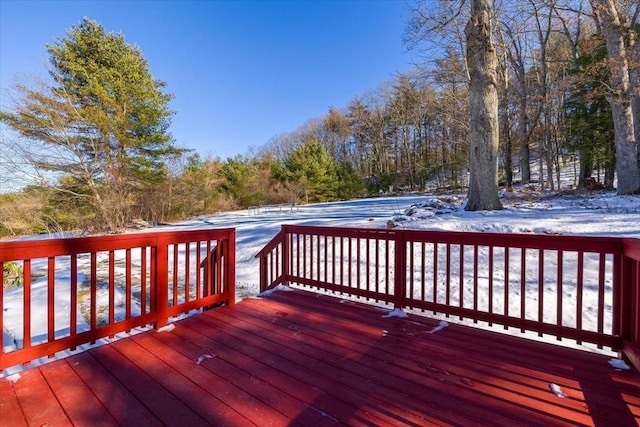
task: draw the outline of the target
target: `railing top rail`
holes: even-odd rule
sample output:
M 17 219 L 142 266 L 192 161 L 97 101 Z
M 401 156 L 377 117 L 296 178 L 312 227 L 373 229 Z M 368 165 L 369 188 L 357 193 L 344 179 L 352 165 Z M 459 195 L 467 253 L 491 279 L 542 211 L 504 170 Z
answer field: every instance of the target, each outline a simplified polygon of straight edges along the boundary
M 486 233 L 451 231 L 359 228 L 294 225 L 285 225 L 281 228 L 289 233 L 309 234 L 342 237 L 355 237 L 385 239 L 394 239 L 401 234 L 407 241 L 451 244 L 474 245 L 515 248 L 561 250 L 601 253 L 621 254 L 624 250 L 622 237 L 601 236 L 526 234 Z M 640 239 L 625 239 L 632 241 L 640 241 Z M 631 247 L 633 243 L 626 243 Z
M 230 229 L 218 229 L 171 231 L 139 232 L 114 235 L 62 238 L 48 238 L 28 240 L 22 240 L 0 241 L 0 261 L 8 260 L 36 258 L 69 255 L 101 251 L 117 250 L 138 247 L 157 245 L 160 239 L 174 243 L 180 243 L 194 240 L 225 239 L 236 230 Z
M 284 233 L 284 225 L 283 228 L 264 246 L 255 256 L 255 258 L 258 258 L 270 252 L 280 243 Z

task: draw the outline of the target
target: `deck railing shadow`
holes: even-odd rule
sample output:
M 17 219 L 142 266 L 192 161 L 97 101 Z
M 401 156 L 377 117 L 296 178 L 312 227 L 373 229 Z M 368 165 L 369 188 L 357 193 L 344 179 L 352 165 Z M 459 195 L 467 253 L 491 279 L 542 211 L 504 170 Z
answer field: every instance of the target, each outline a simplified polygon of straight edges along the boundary
M 407 309 L 474 323 L 487 328 L 507 329 L 545 340 L 581 346 L 586 349 L 602 349 L 617 353 L 640 370 L 640 239 L 609 237 L 450 232 L 392 229 L 365 229 L 283 225 L 279 233 L 255 256 L 260 260 L 260 285 L 262 291 L 284 284 L 352 297 L 398 309 Z

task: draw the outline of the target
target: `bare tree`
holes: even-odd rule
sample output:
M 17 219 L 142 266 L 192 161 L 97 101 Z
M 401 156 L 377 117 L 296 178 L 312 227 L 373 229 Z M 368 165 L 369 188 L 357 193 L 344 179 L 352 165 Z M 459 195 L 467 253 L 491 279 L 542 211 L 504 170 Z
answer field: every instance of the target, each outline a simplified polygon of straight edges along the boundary
M 493 13 L 492 0 L 472 0 L 470 18 L 465 30 L 467 46 L 467 60 L 470 77 L 470 88 L 469 93 L 471 109 L 470 120 L 470 178 L 467 203 L 465 209 L 470 211 L 503 209 L 498 196 L 497 175 L 497 157 L 499 141 L 497 78 L 497 68 L 498 62 L 496 50 L 491 37 L 491 20 Z
M 632 89 L 629 64 L 632 48 L 627 40 L 630 32 L 620 11 L 620 4 L 615 0 L 591 0 L 592 9 L 604 36 L 608 53 L 610 73 L 610 91 L 608 99 L 611 106 L 614 124 L 616 153 L 616 170 L 618 182 L 617 189 L 618 194 L 628 194 L 640 192 L 640 176 L 637 153 L 638 148 L 636 137 L 632 104 Z

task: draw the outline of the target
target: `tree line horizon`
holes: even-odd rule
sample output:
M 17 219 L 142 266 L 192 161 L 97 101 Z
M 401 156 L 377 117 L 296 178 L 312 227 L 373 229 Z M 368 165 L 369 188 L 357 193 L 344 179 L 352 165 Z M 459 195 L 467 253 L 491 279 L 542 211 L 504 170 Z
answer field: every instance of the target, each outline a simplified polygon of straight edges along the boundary
M 324 202 L 378 194 L 392 189 L 411 191 L 467 190 L 472 210 L 501 209 L 497 188 L 510 188 L 515 184 L 532 184 L 539 190 L 559 190 L 561 169 L 573 164 L 576 187 L 616 189 L 620 194 L 640 193 L 640 94 L 640 30 L 638 2 L 623 0 L 559 1 L 547 2 L 474 0 L 470 2 L 415 2 L 403 36 L 408 47 L 419 50 L 424 61 L 409 72 L 397 75 L 372 92 L 353 99 L 345 108 L 330 107 L 324 116 L 310 119 L 296 130 L 276 136 L 248 154 L 222 159 L 178 147 L 168 131 L 172 115 L 167 82 L 153 79 L 140 49 L 127 44 L 122 34 L 107 33 L 100 23 L 87 18 L 46 48 L 50 57 L 49 79 L 33 85 L 16 84 L 17 99 L 10 110 L 0 112 L 0 121 L 21 138 L 0 140 L 2 160 L 14 176 L 30 176 L 33 183 L 19 190 L 0 194 L 0 237 L 81 229 L 97 232 L 120 232 L 136 219 L 159 223 L 263 204 Z

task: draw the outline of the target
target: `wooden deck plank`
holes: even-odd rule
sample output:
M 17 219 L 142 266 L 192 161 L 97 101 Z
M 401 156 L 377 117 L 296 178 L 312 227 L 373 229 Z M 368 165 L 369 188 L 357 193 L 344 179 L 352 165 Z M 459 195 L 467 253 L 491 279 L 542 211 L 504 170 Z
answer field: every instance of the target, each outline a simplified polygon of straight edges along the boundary
M 19 401 L 13 389 L 11 381 L 4 379 L 6 380 L 0 380 L 0 413 L 2 416 L 2 424 L 18 427 L 28 425 L 21 409 Z
M 567 348 L 558 348 L 554 345 L 516 338 L 516 343 L 536 349 L 534 353 L 521 354 L 512 365 L 497 367 L 494 361 L 505 359 L 504 355 L 492 352 L 487 356 L 478 355 L 479 348 L 470 347 L 470 343 L 478 340 L 478 331 L 464 326 L 454 325 L 437 334 L 421 334 L 422 338 L 427 335 L 429 340 L 415 338 L 415 320 L 385 319 L 378 315 L 379 320 L 371 319 L 366 324 L 378 324 L 389 329 L 387 336 L 394 336 L 397 342 L 387 350 L 395 352 L 394 362 L 405 364 L 404 368 L 411 369 L 398 350 L 407 340 L 416 351 L 412 360 L 427 363 L 427 371 L 432 374 L 447 372 L 440 380 L 447 382 L 458 376 L 462 383 L 470 384 L 465 380 L 473 380 L 476 373 L 487 379 L 497 390 L 486 390 L 487 394 L 495 396 L 502 392 L 509 401 L 521 402 L 524 407 L 532 406 L 539 410 L 548 405 L 561 409 L 573 412 L 568 414 L 569 419 L 579 419 L 580 413 L 585 421 L 592 416 L 609 420 L 621 414 L 638 415 L 637 399 L 639 395 L 637 377 L 632 371 L 618 373 L 610 367 L 605 356 L 587 353 L 592 361 L 591 369 L 581 364 L 572 366 L 573 357 L 583 351 Z M 562 376 L 547 377 L 545 381 L 536 381 L 535 377 L 547 368 L 546 361 L 539 362 L 540 350 L 546 350 L 551 354 L 557 349 L 564 358 L 559 361 L 568 365 Z M 571 378 L 577 378 L 576 396 L 568 388 L 562 387 L 571 399 L 560 399 L 550 392 L 548 380 L 557 381 L 561 384 L 567 382 L 567 375 Z M 311 315 L 319 325 L 331 318 L 332 314 L 327 314 L 332 303 L 319 309 L 320 300 L 315 297 L 306 304 L 306 309 L 316 308 Z M 520 378 L 521 373 L 512 374 L 523 361 L 529 365 L 533 359 L 538 367 Z M 605 393 L 597 399 L 584 400 L 580 388 L 588 395 L 595 389 L 604 389 Z M 482 331 L 482 335 L 491 342 L 495 338 L 507 338 L 514 341 L 514 337 Z M 610 392 L 616 397 L 615 390 L 619 393 L 621 388 L 630 392 L 625 402 L 620 399 L 608 397 Z M 634 381 L 627 387 L 615 380 L 621 376 L 630 379 L 633 375 Z M 449 341 L 445 345 L 433 348 L 433 344 L 443 340 Z M 397 326 L 397 333 L 391 333 L 390 323 Z M 278 310 L 277 303 L 267 306 L 272 310 Z M 287 293 L 281 293 L 277 298 L 288 299 Z M 487 380 L 483 380 L 473 384 L 474 389 Z M 296 304 L 304 304 L 305 299 L 296 299 Z M 351 311 L 341 317 L 348 317 L 355 314 Z M 456 331 L 471 336 L 457 336 Z M 363 339 L 364 334 L 358 334 L 355 339 Z M 446 354 L 444 358 L 439 356 L 443 350 Z M 630 421 L 627 416 L 620 421 Z M 406 324 L 412 329 L 407 333 Z M 534 402 L 526 402 L 530 398 L 534 398 Z M 285 303 L 281 308 L 290 307 Z M 520 351 L 519 345 L 513 350 Z M 456 346 L 460 347 L 460 351 L 455 351 Z M 483 373 L 482 364 L 486 365 Z M 449 362 L 455 360 L 454 365 Z
M 307 382 L 311 376 L 308 372 L 301 370 L 295 365 L 291 366 L 287 365 L 285 360 L 276 355 L 264 353 L 249 342 L 238 340 L 231 336 L 226 336 L 218 331 L 213 336 L 211 330 L 201 334 L 202 326 L 194 325 L 190 322 L 184 322 L 184 328 L 176 328 L 173 333 L 195 343 L 205 343 L 202 345 L 214 345 L 216 350 L 221 356 L 239 368 L 247 371 L 253 376 L 277 389 L 279 393 L 297 397 L 307 405 L 295 418 L 303 425 L 333 425 L 342 423 L 346 414 L 351 425 L 368 425 L 365 418 L 353 415 L 353 408 L 314 387 Z M 230 357 L 226 357 L 227 352 Z
M 227 425 L 231 426 L 262 425 L 282 426 L 389 425 L 529 425 L 640 426 L 640 376 L 637 371 L 616 371 L 610 367 L 605 356 L 452 324 L 433 334 L 429 333 L 440 321 L 414 315 L 406 319 L 384 318 L 385 310 L 306 292 L 275 292 L 267 298 L 247 299 L 232 307 L 222 307 L 178 321 L 172 331 L 160 333 L 153 331 L 131 336 L 49 364 L 26 370 L 15 383 L 0 378 L 0 425 L 10 419 L 10 425 Z M 569 397 L 559 398 L 549 390 L 549 383 L 557 383 Z
M 206 369 L 206 362 L 211 359 L 202 358 L 200 364 L 196 360 L 205 354 L 212 356 L 211 352 L 202 353 L 196 358 L 190 358 L 152 338 L 152 334 L 132 337 L 132 341 L 151 354 L 157 355 L 168 366 L 164 367 L 159 366 L 148 372 L 151 376 L 158 375 L 158 382 L 165 382 L 175 394 L 181 396 L 195 394 L 199 396 L 198 405 L 189 404 L 192 408 L 206 419 L 216 419 L 225 424 L 246 423 L 251 422 L 257 425 L 272 426 L 284 425 L 290 423 L 291 419 L 283 415 L 271 406 L 267 405 L 220 375 Z M 180 378 L 167 381 L 165 373 L 169 369 L 174 369 L 181 374 L 184 379 Z M 158 333 L 153 336 L 163 335 L 165 333 Z M 189 380 L 193 385 L 185 383 Z
M 504 394 L 506 399 L 516 402 L 520 401 L 524 407 L 532 405 L 521 397 L 536 399 L 536 408 L 550 404 L 588 415 L 587 404 L 581 389 L 601 388 L 613 392 L 620 389 L 621 385 L 611 379 L 624 374 L 611 369 L 606 359 L 599 355 L 591 355 L 592 367 L 599 363 L 600 368 L 579 370 L 570 363 L 576 353 L 584 353 L 575 349 L 562 349 L 569 368 L 564 370 L 563 375 L 548 376 L 542 382 L 539 378 L 540 366 L 545 367 L 544 362 L 538 364 L 538 371 L 526 367 L 526 375 L 519 371 L 523 362 L 527 363 L 531 353 L 522 355 L 512 364 L 505 365 L 496 370 L 495 361 L 501 359 L 498 355 L 478 356 L 480 348 L 470 348 L 469 344 L 477 334 L 467 338 L 459 336 L 455 331 L 468 331 L 470 328 L 453 325 L 437 335 L 425 334 L 416 334 L 423 325 L 422 332 L 429 330 L 433 327 L 414 320 L 383 319 L 380 314 L 380 328 L 390 328 L 384 342 L 388 339 L 395 341 L 394 345 L 389 347 L 389 351 L 395 354 L 394 360 L 402 365 L 403 369 L 412 369 L 411 364 L 407 364 L 401 352 L 395 351 L 408 340 L 412 348 L 417 349 L 414 361 L 419 361 L 428 355 L 428 360 L 421 360 L 429 374 L 447 373 L 440 380 L 450 382 L 457 378 L 468 386 L 471 382 L 476 389 L 484 383 L 496 388 L 484 390 L 488 395 Z M 588 409 L 593 413 L 599 413 L 608 418 L 624 407 L 620 407 L 620 399 L 610 398 L 607 393 L 596 401 L 589 402 Z M 566 399 L 559 405 L 556 396 L 549 391 L 549 383 L 558 383 L 572 399 Z M 331 308 L 323 306 L 321 310 L 316 310 L 309 316 L 314 316 L 313 321 L 323 325 L 332 316 L 325 313 Z M 558 346 L 533 342 L 537 350 L 535 354 L 539 356 L 541 347 L 553 351 Z M 317 308 L 320 301 L 316 297 L 305 307 L 310 308 Z M 277 315 L 278 306 L 275 300 L 268 308 Z M 566 375 L 577 378 L 572 390 Z M 628 398 L 628 403 L 632 405 L 637 404 L 637 396 Z M 532 342 L 529 340 L 518 340 L 526 348 Z M 445 345 L 434 348 L 434 344 L 446 339 Z M 392 324 L 398 324 L 396 333 L 390 333 Z M 637 406 L 630 406 L 632 413 L 637 416 Z M 353 338 L 344 336 L 345 344 L 351 342 Z M 357 334 L 356 340 L 363 339 L 364 334 Z M 462 348 L 456 353 L 454 343 Z M 286 292 L 277 298 L 287 299 Z M 460 353 L 465 354 L 462 360 L 458 357 Z M 637 384 L 631 389 L 637 393 Z M 372 319 L 366 323 L 371 324 L 377 321 Z M 296 299 L 296 303 L 300 304 L 303 299 Z M 290 307 L 286 303 L 280 309 Z M 447 354 L 443 357 L 439 357 L 443 351 Z M 492 379 L 488 383 L 484 378 Z M 364 345 L 372 345 L 366 341 Z M 455 364 L 450 362 L 455 358 Z
M 117 422 L 84 382 L 67 363 L 49 363 L 42 366 L 40 370 L 72 424 L 77 425 L 107 426 L 113 425 Z
M 580 372 L 579 378 L 583 381 L 593 376 L 595 383 L 602 386 L 600 382 L 603 373 L 625 383 L 625 373 L 612 370 L 605 357 L 575 349 L 559 347 L 554 345 L 487 331 L 482 331 L 484 340 L 480 340 L 477 329 L 465 327 L 453 327 L 446 330 L 446 334 L 429 335 L 429 330 L 437 325 L 437 321 L 414 316 L 409 322 L 395 319 L 397 331 L 388 330 L 385 336 L 399 340 L 410 340 L 414 336 L 430 337 L 429 345 L 438 345 L 438 351 L 447 353 L 445 357 L 462 350 L 468 352 L 468 357 L 485 368 L 494 369 L 497 361 L 515 373 L 524 377 L 529 376 L 533 379 L 552 381 L 560 375 L 563 377 Z M 369 319 L 369 325 L 378 322 L 379 328 L 389 328 L 389 319 Z M 320 322 L 328 319 L 327 311 L 324 307 L 314 314 Z M 612 384 L 612 391 L 619 390 L 620 384 Z M 508 342 L 510 346 L 500 347 L 500 341 Z M 536 352 L 536 358 L 530 358 L 531 350 Z M 424 340 L 417 340 L 414 344 L 424 343 Z M 545 372 L 540 372 L 541 365 L 545 367 Z M 317 306 L 317 300 L 308 307 Z M 350 311 L 342 315 L 350 316 Z M 358 334 L 357 339 L 361 338 L 363 334 Z M 636 389 L 633 384 L 629 389 Z M 281 298 L 287 298 L 284 293 Z M 541 373 L 546 377 L 540 378 Z
M 20 373 L 20 379 L 12 384 L 15 395 L 19 401 L 27 424 L 39 426 L 45 425 L 68 426 L 73 425 L 59 404 L 56 398 L 39 369 L 33 369 Z
M 341 351 L 333 331 L 321 331 L 295 326 L 299 333 L 304 333 L 305 345 L 313 342 L 318 349 L 328 348 L 319 356 L 326 361 L 332 360 L 334 369 L 342 367 L 350 372 L 357 372 L 363 376 L 370 372 L 378 372 L 376 379 L 387 391 L 409 394 L 417 400 L 421 398 L 423 403 L 428 400 L 436 403 L 441 407 L 451 404 L 451 410 L 457 409 L 467 417 L 474 417 L 465 422 L 481 423 L 491 417 L 494 425 L 499 424 L 512 425 L 515 421 L 533 423 L 538 413 L 528 414 L 528 401 L 518 402 L 521 398 L 516 395 L 508 396 L 510 404 L 521 403 L 522 409 L 516 416 L 508 414 L 511 418 L 502 417 L 509 406 L 502 401 L 508 398 L 492 399 L 496 394 L 496 390 L 485 390 L 481 405 L 475 394 L 457 384 L 454 376 L 442 369 L 437 367 L 436 377 L 425 376 L 423 372 L 418 372 L 390 363 L 379 355 L 380 347 L 371 353 L 371 345 L 357 349 L 351 341 L 345 339 L 343 344 L 349 347 Z M 295 316 L 289 316 L 285 319 L 280 319 L 276 316 L 279 322 L 290 322 Z M 539 424 L 547 424 L 552 421 L 560 422 L 556 419 L 550 420 L 542 418 Z M 379 341 L 386 342 L 386 336 L 380 336 Z M 404 351 L 410 351 L 410 346 L 404 345 Z M 283 327 L 284 330 L 291 329 L 291 325 Z M 325 334 L 325 341 L 318 337 Z M 349 330 L 343 324 L 341 330 Z M 260 321 L 269 322 L 268 318 L 264 318 Z M 457 397 L 454 401 L 451 396 Z M 240 317 L 240 313 L 234 313 Z
M 411 394 L 406 394 L 406 390 L 389 388 L 390 381 L 384 377 L 389 373 L 383 370 L 370 371 L 370 367 L 360 365 L 361 354 L 354 352 L 336 355 L 324 349 L 335 345 L 330 342 L 321 343 L 312 340 L 309 335 L 301 333 L 300 329 L 296 327 L 284 327 L 284 333 L 274 338 L 275 342 L 285 342 L 287 333 L 293 330 L 303 344 L 297 344 L 297 349 L 290 347 L 290 349 L 299 351 L 310 360 L 314 360 L 313 365 L 317 372 L 324 372 L 329 379 L 337 384 L 344 383 L 353 388 L 359 393 L 365 393 L 368 399 L 374 399 L 384 402 L 389 406 L 393 406 L 393 400 L 386 397 L 395 393 L 403 395 L 403 407 L 401 411 L 406 413 L 412 406 L 414 415 L 427 414 L 433 409 L 422 400 L 412 398 Z M 459 422 L 469 422 L 468 418 L 455 415 Z M 245 320 L 250 318 L 247 312 L 239 316 Z M 300 359 L 291 353 L 290 360 Z M 375 378 L 371 378 L 371 372 L 376 372 Z M 357 361 L 358 367 L 353 365 L 353 360 Z M 390 382 L 397 381 L 393 377 Z M 309 366 L 309 361 L 304 363 Z M 236 317 L 236 321 L 241 322 Z
M 206 315 L 194 318 L 211 329 L 227 335 L 225 341 L 236 348 L 248 352 L 256 360 L 261 360 L 274 368 L 280 366 L 284 367 L 287 375 L 307 384 L 321 392 L 313 403 L 322 407 L 323 412 L 333 414 L 338 407 L 345 410 L 333 416 L 342 422 L 350 423 L 361 418 L 365 424 L 373 422 L 378 425 L 392 425 L 398 422 L 398 417 L 389 415 L 392 410 L 379 401 L 373 406 L 367 396 L 362 394 L 362 390 L 352 387 L 356 384 L 359 388 L 363 380 L 358 378 L 358 382 L 352 383 L 346 380 L 342 382 L 335 382 L 330 377 L 335 374 L 330 367 L 293 350 L 283 347 L 283 342 L 272 341 L 264 336 L 259 336 L 252 332 L 261 329 L 253 328 L 245 329 L 238 325 L 225 324 L 219 329 L 221 323 L 211 316 Z M 221 309 L 216 315 L 222 314 L 226 319 L 225 309 Z M 270 329 L 267 334 L 260 334 L 268 336 L 274 332 Z M 327 396 L 331 397 L 325 402 Z
M 306 411 L 313 399 L 303 400 L 309 391 L 296 388 L 291 395 L 285 391 L 274 386 L 273 383 L 284 382 L 290 382 L 290 378 L 284 374 L 279 375 L 270 368 L 255 360 L 226 347 L 223 343 L 210 340 L 204 335 L 211 332 L 198 333 L 187 327 L 181 327 L 173 333 L 153 334 L 147 334 L 140 336 L 140 340 L 148 341 L 152 337 L 162 344 L 170 347 L 192 361 L 197 360 L 205 355 L 213 356 L 203 359 L 200 365 L 209 371 L 216 374 L 262 401 L 291 419 L 298 417 L 300 413 Z M 336 421 L 316 410 L 311 412 L 309 417 L 299 421 L 304 425 L 337 425 Z M 185 326 L 184 321 L 180 326 Z
M 92 391 L 103 406 L 107 408 L 112 417 L 116 420 L 116 424 L 121 425 L 162 426 L 161 422 L 154 416 L 152 412 L 106 369 L 96 360 L 90 351 L 80 353 L 65 360 L 68 364 Z
M 165 425 L 184 426 L 204 426 L 208 424 L 206 420 L 183 403 L 181 399 L 172 394 L 159 384 L 144 370 L 138 367 L 134 362 L 123 355 L 116 349 L 116 345 L 121 346 L 129 343 L 130 339 L 126 338 L 115 342 L 90 350 L 95 359 L 107 369 L 127 389 Z M 147 359 L 149 369 L 154 361 Z M 169 370 L 164 374 L 173 376 L 173 371 Z

